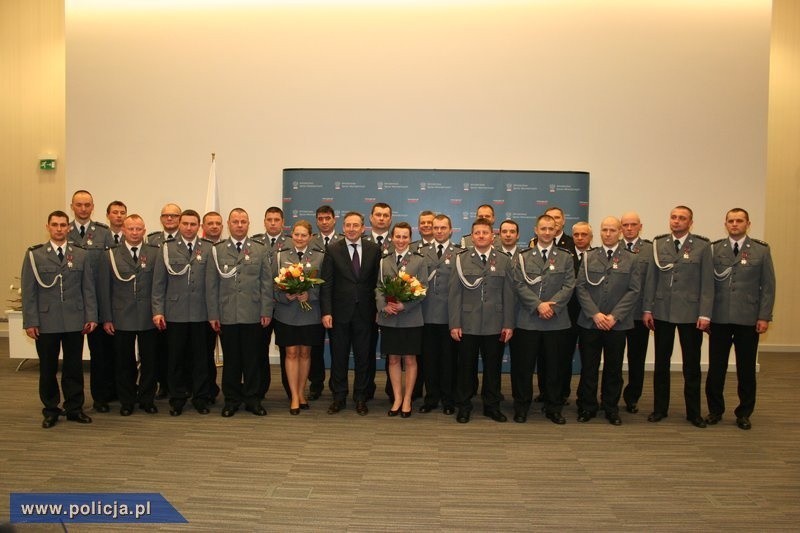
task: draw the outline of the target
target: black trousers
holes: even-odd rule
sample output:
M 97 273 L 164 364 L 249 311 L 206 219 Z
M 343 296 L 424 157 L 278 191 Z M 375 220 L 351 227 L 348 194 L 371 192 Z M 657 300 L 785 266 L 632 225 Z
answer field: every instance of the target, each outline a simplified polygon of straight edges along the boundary
M 735 347 L 735 354 L 739 404 L 735 410 L 735 416 L 740 417 L 748 417 L 752 415 L 754 409 L 756 396 L 756 365 L 759 336 L 754 325 L 721 324 L 712 323 L 710 335 L 709 356 L 709 367 L 707 375 L 705 392 L 709 410 L 713 414 L 723 414 L 725 410 L 725 403 L 723 394 L 731 346 Z
M 354 316 L 352 320 L 348 322 L 337 321 L 334 314 L 333 323 L 333 328 L 329 331 L 331 343 L 331 378 L 334 400 L 345 403 L 348 393 L 348 373 L 349 359 L 351 348 L 353 353 L 355 377 L 353 387 L 353 397 L 355 401 L 366 401 L 368 397 L 370 357 L 373 363 L 372 388 L 374 392 L 374 355 L 370 356 L 370 347 L 372 330 L 375 324 L 370 320 L 366 320 L 362 317 Z
M 113 337 L 107 334 L 101 325 L 86 336 L 90 352 L 90 391 L 94 403 L 109 403 L 117 398 L 115 379 L 115 362 Z
M 116 386 L 120 402 L 123 407 L 132 408 L 137 401 L 142 405 L 152 405 L 155 397 L 157 376 L 157 329 L 150 329 L 142 331 L 126 331 L 116 330 L 114 336 L 116 375 Z M 140 366 L 138 372 L 136 361 L 136 343 L 138 339 Z
M 85 400 L 84 395 L 84 382 L 82 362 L 83 342 L 83 333 L 78 332 L 48 333 L 40 333 L 35 344 L 40 363 L 39 370 L 39 395 L 43 405 L 42 413 L 46 415 L 58 415 L 61 411 L 59 407 L 62 390 L 64 399 L 63 408 L 67 414 L 81 412 Z M 60 392 L 57 378 L 59 353 L 63 349 L 63 357 Z
M 541 394 L 543 398 L 545 411 L 549 413 L 560 413 L 563 406 L 563 390 L 564 374 L 571 376 L 571 357 L 566 356 L 566 347 L 570 342 L 570 329 L 547 331 L 530 330 L 516 328 L 510 342 L 511 358 L 511 379 L 515 413 L 527 415 L 533 396 L 533 372 L 537 369 Z
M 458 343 L 457 356 L 456 387 L 456 405 L 460 411 L 472 412 L 472 399 L 475 394 L 475 384 L 478 372 L 478 356 L 482 356 L 483 366 L 483 386 L 481 392 L 484 410 L 500 409 L 500 377 L 504 344 L 500 340 L 498 334 L 486 335 L 474 335 L 464 334 Z
M 422 355 L 421 359 L 425 370 L 424 377 L 425 391 L 424 404 L 435 407 L 440 403 L 445 407 L 455 408 L 455 389 L 454 384 L 456 372 L 456 358 L 458 344 L 451 338 L 448 324 L 425 324 L 423 328 L 422 347 Z
M 603 331 L 598 329 L 579 328 L 579 344 L 582 368 L 577 394 L 577 408 L 595 415 L 601 406 L 607 415 L 618 414 L 618 405 L 622 388 L 622 368 L 626 339 L 626 330 Z M 597 398 L 599 375 L 599 368 L 602 358 L 603 364 L 601 395 L 601 400 L 599 404 Z
M 166 329 L 169 351 L 169 382 L 170 406 L 182 407 L 191 396 L 194 405 L 205 405 L 208 401 L 209 384 L 207 358 L 207 343 L 206 330 L 207 322 L 185 322 L 181 323 L 169 322 Z
M 225 399 L 225 404 L 232 407 L 237 407 L 243 403 L 247 406 L 253 407 L 261 402 L 263 396 L 261 394 L 263 373 L 261 365 L 265 355 L 263 326 L 259 323 L 253 324 L 222 324 L 220 337 L 223 351 L 223 366 L 222 389 Z
M 324 357 L 325 343 L 317 346 L 312 346 L 310 357 L 309 388 L 310 392 L 317 392 L 321 393 L 324 389 L 326 371 Z M 325 335 L 329 335 L 327 329 Z
M 263 352 L 259 360 L 259 372 L 260 376 L 258 382 L 259 384 L 257 393 L 262 400 L 265 397 L 271 385 L 271 370 L 269 360 L 269 348 L 274 328 L 274 318 L 267 327 L 262 328 L 263 340 Z M 281 365 L 282 373 L 285 374 L 282 361 Z M 283 354 L 285 358 L 285 350 Z
M 633 328 L 626 331 L 627 345 L 628 377 L 628 382 L 623 391 L 623 398 L 626 404 L 629 405 L 638 403 L 643 392 L 643 388 L 645 372 L 645 363 L 648 344 L 650 335 L 650 331 L 641 320 L 635 320 Z
M 169 353 L 168 340 L 166 331 L 156 330 L 156 354 L 157 376 L 158 387 L 160 388 L 161 392 L 169 393 Z
M 218 336 L 216 332 L 211 328 L 210 324 L 206 323 L 206 362 L 209 388 L 207 394 L 209 401 L 215 401 L 221 390 L 217 383 L 217 369 L 215 355 L 216 345 Z
M 700 397 L 701 377 L 700 362 L 702 339 L 703 332 L 696 328 L 696 323 L 684 323 L 678 324 L 655 320 L 655 334 L 654 403 L 654 413 L 668 414 L 670 398 L 670 364 L 674 343 L 675 330 L 678 330 L 683 362 L 682 366 L 684 381 L 684 396 L 687 418 L 701 417 L 700 404 Z

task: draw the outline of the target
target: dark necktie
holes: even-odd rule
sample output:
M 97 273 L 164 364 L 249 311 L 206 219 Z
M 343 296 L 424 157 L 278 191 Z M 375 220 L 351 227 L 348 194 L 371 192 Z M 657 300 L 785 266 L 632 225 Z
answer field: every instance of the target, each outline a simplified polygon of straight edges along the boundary
M 583 254 L 583 252 L 578 252 L 579 263 L 582 262 Z
M 190 255 L 191 255 L 193 250 L 193 246 L 191 242 L 187 244 L 188 250 Z
M 85 235 L 85 226 L 83 225 L 80 226 L 80 230 L 79 232 L 82 239 Z
M 236 243 L 237 253 L 241 253 L 242 247 L 242 243 L 240 242 L 238 242 Z
M 131 247 L 131 250 L 134 263 L 138 263 L 138 254 L 137 256 L 138 247 Z
M 169 241 L 174 239 L 174 235 L 172 234 L 168 234 L 167 236 L 167 240 Z
M 626 248 L 627 246 L 627 250 L 632 252 L 633 250 L 633 243 L 629 242 L 628 241 Z
M 735 256 L 738 256 L 739 252 L 739 246 L 738 242 L 735 242 L 733 248 L 733 252 Z
M 119 235 L 117 234 L 114 235 L 115 243 L 115 244 L 119 244 Z
M 59 259 L 60 262 L 63 262 L 64 256 L 62 249 L 63 248 L 59 246 L 57 249 L 57 255 Z
M 352 267 L 354 272 L 357 277 L 360 273 L 360 260 L 358 252 L 357 244 L 350 244 L 353 248 L 352 263 Z
M 680 241 L 676 239 L 674 242 L 675 244 L 675 249 L 676 253 L 679 253 L 680 251 Z
M 274 247 L 276 240 L 276 238 L 272 237 L 271 240 L 271 247 Z
M 481 254 L 481 260 L 484 265 L 486 264 L 486 256 L 485 254 Z
M 398 265 L 398 267 L 401 263 L 403 255 L 399 255 L 397 256 L 396 265 Z
M 440 258 L 441 258 L 443 251 L 443 245 L 441 244 L 438 245 L 437 257 Z
M 329 243 L 330 238 L 326 236 L 324 240 L 325 247 L 327 248 L 327 247 Z
M 547 259 L 547 249 L 543 249 L 541 253 L 542 253 L 542 257 L 543 261 L 546 261 Z
M 608 261 L 611 261 L 613 253 L 613 252 L 610 248 L 607 252 Z
M 382 246 L 382 244 L 384 237 L 382 236 L 378 236 L 376 239 L 379 246 Z
M 297 252 L 299 260 L 303 261 L 302 260 L 304 253 L 305 252 L 299 251 Z

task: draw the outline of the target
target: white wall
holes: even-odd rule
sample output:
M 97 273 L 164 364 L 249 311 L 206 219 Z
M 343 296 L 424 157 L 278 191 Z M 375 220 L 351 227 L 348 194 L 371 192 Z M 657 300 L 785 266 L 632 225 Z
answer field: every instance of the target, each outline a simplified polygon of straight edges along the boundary
M 584 170 L 592 173 L 591 222 L 632 208 L 642 212 L 646 236 L 665 232 L 669 208 L 682 202 L 695 209 L 695 232 L 721 237 L 724 212 L 735 204 L 751 209 L 754 236 L 763 235 L 771 0 L 564 0 L 433 2 L 281 2 L 115 1 L 67 0 L 66 25 L 67 77 L 67 194 L 80 187 L 91 190 L 99 207 L 118 197 L 156 229 L 159 206 L 171 200 L 202 211 L 210 154 L 216 151 L 223 212 L 237 205 L 249 210 L 257 231 L 266 205 L 280 204 L 281 170 L 287 167 L 384 167 Z

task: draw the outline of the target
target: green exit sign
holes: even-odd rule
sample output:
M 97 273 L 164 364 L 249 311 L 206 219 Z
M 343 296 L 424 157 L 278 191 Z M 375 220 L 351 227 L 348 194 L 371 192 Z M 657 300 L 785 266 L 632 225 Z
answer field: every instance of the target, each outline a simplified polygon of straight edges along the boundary
M 56 168 L 56 159 L 40 159 L 39 164 L 39 169 L 42 170 L 55 170 Z

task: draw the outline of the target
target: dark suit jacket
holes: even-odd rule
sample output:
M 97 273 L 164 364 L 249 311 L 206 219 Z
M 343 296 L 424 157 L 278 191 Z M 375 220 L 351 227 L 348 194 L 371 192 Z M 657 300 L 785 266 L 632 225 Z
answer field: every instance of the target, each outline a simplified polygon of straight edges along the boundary
M 321 286 L 321 315 L 332 315 L 335 322 L 351 322 L 354 318 L 374 321 L 376 313 L 375 289 L 377 285 L 381 249 L 377 244 L 362 238 L 360 257 L 360 273 L 357 278 L 353 271 L 347 239 L 340 239 L 330 244 L 322 264 L 322 277 L 327 282 Z

